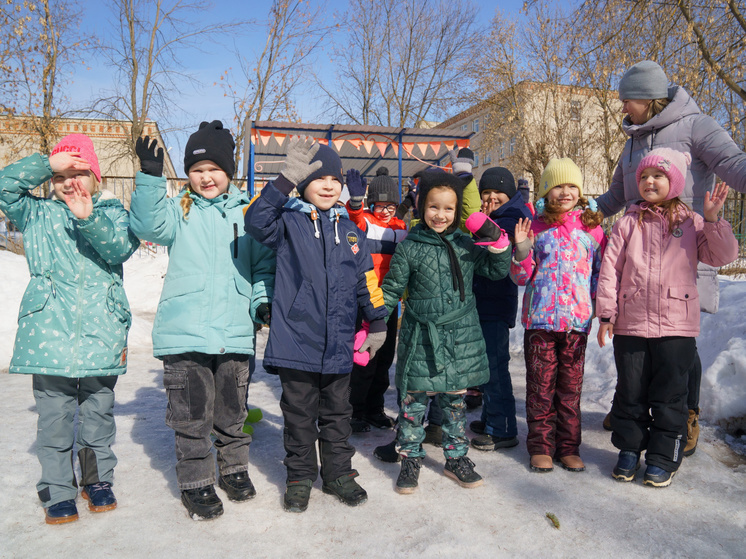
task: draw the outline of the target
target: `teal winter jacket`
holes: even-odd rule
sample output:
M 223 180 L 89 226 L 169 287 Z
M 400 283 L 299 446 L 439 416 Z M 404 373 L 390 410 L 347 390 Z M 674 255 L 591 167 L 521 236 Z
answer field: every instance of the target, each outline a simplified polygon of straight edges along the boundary
M 122 285 L 123 273 L 122 265 L 139 246 L 139 241 L 129 230 L 129 215 L 120 202 L 103 193 L 94 194 L 93 213 L 87 219 L 77 220 L 64 201 L 34 197 L 28 192 L 53 176 L 48 157 L 36 154 L 25 158 L 0 171 L 0 209 L 22 233 L 25 252 L 31 278 L 22 300 L 18 320 L 18 327 L 10 369 L 11 373 L 41 374 L 74 378 L 125 374 L 127 361 L 127 336 L 131 321 L 129 305 Z
M 214 355 L 226 353 L 254 354 L 254 321 L 257 307 L 262 303 L 271 301 L 274 287 L 275 254 L 244 233 L 244 212 L 250 203 L 247 195 L 231 185 L 228 193 L 209 200 L 197 195 L 192 195 L 193 202 L 186 220 L 180 205 L 182 196 L 166 198 L 166 179 L 137 172 L 136 187 L 131 200 L 131 228 L 142 239 L 169 247 L 169 263 L 153 327 L 153 344 L 155 357 L 192 352 Z
M 455 391 L 482 384 L 489 380 L 489 369 L 484 340 L 472 288 L 474 273 L 495 280 L 501 279 L 508 275 L 511 253 L 509 249 L 497 254 L 474 244 L 471 237 L 458 230 L 443 237 L 419 223 L 411 229 L 406 239 L 399 243 L 382 286 L 387 309 L 394 309 L 407 288 L 409 297 L 405 300 L 397 353 L 396 385 L 403 394 L 407 391 L 425 391 L 442 392 Z M 460 289 L 455 286 L 446 241 L 452 246 L 463 277 L 464 301 L 461 300 Z

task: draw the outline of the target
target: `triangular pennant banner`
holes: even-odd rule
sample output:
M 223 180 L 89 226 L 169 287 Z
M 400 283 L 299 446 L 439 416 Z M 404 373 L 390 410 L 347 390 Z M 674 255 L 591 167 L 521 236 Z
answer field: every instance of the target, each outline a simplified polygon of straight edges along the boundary
M 287 136 L 286 134 L 280 134 L 276 133 L 275 132 L 274 137 L 277 142 L 279 146 L 282 146 Z
M 361 145 L 362 145 L 362 140 L 360 139 L 348 139 L 347 142 L 355 147 L 359 150 Z
M 402 143 L 403 148 L 407 154 L 412 155 L 412 152 L 414 145 L 413 143 Z
M 431 142 L 430 145 L 435 155 L 437 156 L 441 148 L 441 142 Z
M 340 140 L 333 140 L 332 142 L 335 148 L 338 152 L 341 151 L 342 148 L 345 142 L 344 138 Z
M 417 143 L 417 145 L 422 155 L 425 156 L 427 155 L 427 149 L 429 145 L 428 143 Z
M 263 145 L 265 146 L 268 144 L 269 140 L 272 135 L 272 132 L 266 131 L 259 131 L 259 136 Z
M 398 157 L 399 151 L 399 143 L 397 142 L 391 142 L 390 146 L 393 149 L 394 155 Z
M 374 142 L 370 140 L 362 140 L 362 143 L 366 150 L 368 154 L 370 154 L 373 146 Z
M 257 143 L 257 133 L 256 129 L 253 129 L 250 135 L 252 143 L 255 144 Z
M 384 156 L 389 144 L 388 142 L 375 142 L 375 144 L 378 148 L 380 152 L 381 156 Z
M 462 139 L 460 140 L 456 140 L 456 144 L 459 149 L 464 148 L 469 146 L 469 139 Z
M 329 143 L 328 139 L 324 138 L 322 139 L 316 139 L 316 141 L 320 144 L 327 145 L 327 147 Z

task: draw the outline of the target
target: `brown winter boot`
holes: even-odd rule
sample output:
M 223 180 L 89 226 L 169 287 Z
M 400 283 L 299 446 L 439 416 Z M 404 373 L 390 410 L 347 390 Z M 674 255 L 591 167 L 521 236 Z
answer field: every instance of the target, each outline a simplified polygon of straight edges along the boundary
M 687 424 L 687 442 L 683 454 L 687 457 L 693 455 L 697 446 L 700 429 L 698 421 L 698 410 L 694 410 L 690 409 L 689 412 Z

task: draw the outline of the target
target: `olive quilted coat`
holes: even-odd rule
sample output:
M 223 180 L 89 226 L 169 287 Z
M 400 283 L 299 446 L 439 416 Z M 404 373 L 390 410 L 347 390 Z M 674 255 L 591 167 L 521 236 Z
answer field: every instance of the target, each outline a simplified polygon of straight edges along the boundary
M 408 294 L 403 315 L 397 356 L 396 385 L 403 395 L 407 390 L 445 392 L 459 390 L 485 383 L 490 378 L 486 349 L 471 287 L 475 273 L 496 281 L 508 275 L 511 249 L 497 254 L 475 244 L 469 236 L 458 230 L 443 237 L 419 223 L 398 246 L 391 262 L 390 272 L 386 276 L 382 285 L 386 306 L 390 310 L 395 308 L 407 287 Z M 460 300 L 459 290 L 454 285 L 448 252 L 444 239 L 452 245 L 462 273 L 465 292 L 464 302 Z
M 59 376 L 72 378 L 115 375 L 126 373 L 127 335 L 131 320 L 128 302 L 122 285 L 123 271 L 122 264 L 139 247 L 139 239 L 129 231 L 129 216 L 119 200 L 107 199 L 105 194 L 95 194 L 92 215 L 83 220 L 76 219 L 63 201 L 37 198 L 28 191 L 53 176 L 47 157 L 36 154 L 10 165 L 0 172 L 0 208 L 23 234 L 24 247 L 31 278 L 21 303 L 18 326 L 10 372 Z

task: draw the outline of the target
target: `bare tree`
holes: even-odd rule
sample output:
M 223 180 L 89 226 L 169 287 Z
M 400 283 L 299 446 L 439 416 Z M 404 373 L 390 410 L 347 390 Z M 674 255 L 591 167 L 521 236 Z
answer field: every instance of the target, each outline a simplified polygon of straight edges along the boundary
M 102 45 L 103 52 L 116 72 L 115 88 L 100 99 L 93 110 L 97 115 L 130 122 L 129 141 L 124 147 L 119 157 L 128 157 L 136 170 L 135 141 L 142 134 L 146 121 L 157 119 L 171 123 L 174 114 L 179 109 L 170 102 L 177 89 L 191 85 L 193 79 L 183 68 L 180 49 L 186 46 L 199 47 L 205 44 L 202 38 L 224 36 L 225 32 L 242 24 L 238 22 L 205 25 L 200 22 L 200 15 L 205 9 L 205 4 L 183 0 L 112 0 L 117 17 L 116 28 L 110 39 Z
M 339 46 L 333 51 L 332 60 L 338 70 L 332 86 L 325 80 L 317 78 L 318 85 L 330 98 L 330 113 L 349 122 L 390 126 L 412 126 L 436 113 L 443 114 L 451 110 L 461 88 L 460 79 L 472 59 L 480 32 L 477 22 L 477 7 L 471 0 L 383 0 L 373 3 L 356 0 L 350 0 L 348 9 L 342 17 L 345 23 L 336 42 Z
M 247 120 L 277 119 L 298 120 L 292 94 L 309 73 L 312 56 L 321 45 L 324 34 L 329 30 L 325 26 L 321 6 L 311 11 L 306 0 L 275 0 L 270 7 L 266 23 L 266 41 L 261 50 L 252 57 L 245 56 L 237 47 L 233 52 L 239 64 L 237 71 L 227 70 L 221 78 L 221 84 L 225 95 L 232 100 L 234 113 L 232 130 L 236 139 L 235 168 L 240 169 Z

